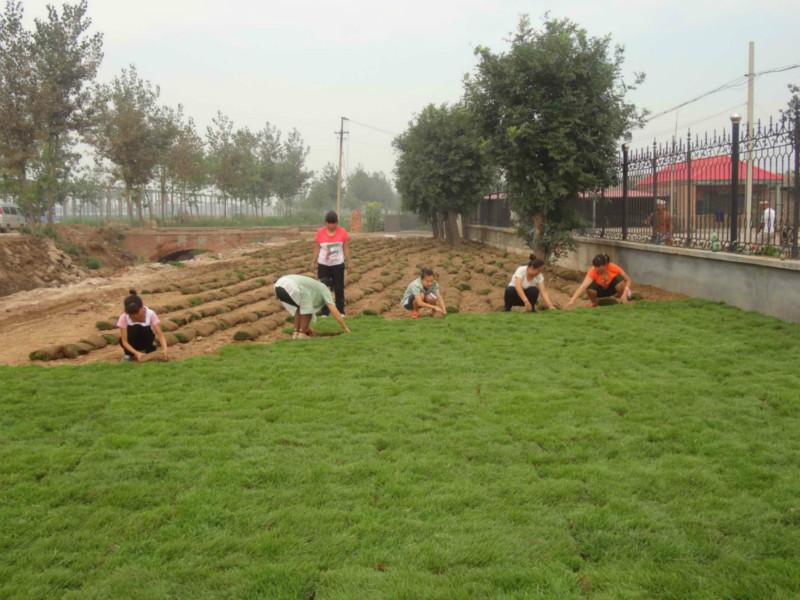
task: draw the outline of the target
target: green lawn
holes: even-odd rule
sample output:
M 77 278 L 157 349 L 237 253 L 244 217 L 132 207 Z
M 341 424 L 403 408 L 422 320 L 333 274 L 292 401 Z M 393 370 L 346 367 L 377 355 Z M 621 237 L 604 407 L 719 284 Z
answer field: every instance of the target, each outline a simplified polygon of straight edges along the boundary
M 720 305 L 689 301 L 540 314 L 455 315 L 444 320 L 387 321 L 369 316 L 351 320 L 352 336 L 225 349 L 221 355 L 168 364 L 0 368 L 0 598 L 648 598 L 800 598 L 800 327 Z

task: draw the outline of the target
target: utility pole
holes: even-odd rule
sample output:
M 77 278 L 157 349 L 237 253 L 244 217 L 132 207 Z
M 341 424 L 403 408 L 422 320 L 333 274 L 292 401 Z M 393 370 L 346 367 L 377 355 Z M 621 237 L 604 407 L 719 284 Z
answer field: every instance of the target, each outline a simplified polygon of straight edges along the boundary
M 754 82 L 755 78 L 754 69 L 754 42 L 750 40 L 749 45 L 748 72 L 747 111 L 747 142 L 746 149 L 747 155 L 746 172 L 745 198 L 747 237 L 748 241 L 752 228 L 752 199 L 753 177 L 753 147 L 754 129 L 753 125 L 754 115 Z
M 346 117 L 341 117 L 340 130 L 334 133 L 339 136 L 339 158 L 337 180 L 337 186 L 336 209 L 337 214 L 341 221 L 341 201 L 343 158 L 343 146 L 344 136 L 350 132 L 344 131 L 344 124 L 347 119 Z

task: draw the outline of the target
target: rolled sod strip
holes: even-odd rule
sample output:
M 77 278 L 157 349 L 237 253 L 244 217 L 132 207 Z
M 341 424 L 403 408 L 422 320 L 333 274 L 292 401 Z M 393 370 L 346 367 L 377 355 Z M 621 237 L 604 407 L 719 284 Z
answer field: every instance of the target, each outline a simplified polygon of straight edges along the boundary
M 277 313 L 241 328 L 234 334 L 234 341 L 250 341 L 255 340 L 264 335 L 276 329 L 286 321 L 284 315 Z
M 47 361 L 56 360 L 63 357 L 63 346 L 59 345 L 55 345 L 38 349 L 29 354 L 29 359 L 32 361 Z
M 67 344 L 63 346 L 63 354 L 64 358 L 74 359 L 79 357 L 81 353 L 81 349 L 75 344 Z
M 74 346 L 76 346 L 80 355 L 85 355 L 95 349 L 92 345 L 85 342 L 79 342 Z
M 210 322 L 201 321 L 193 324 L 193 328 L 197 331 L 198 336 L 203 337 L 207 337 L 213 335 L 217 331 L 218 327 L 216 323 Z
M 95 349 L 101 349 L 109 345 L 109 342 L 105 336 L 97 334 L 99 335 L 95 335 L 89 336 L 80 341 L 91 345 Z
M 104 320 L 100 321 L 97 321 L 95 325 L 98 330 L 102 331 L 106 331 L 111 330 L 115 328 L 115 323 L 111 320 Z
M 161 322 L 161 329 L 165 332 L 172 332 L 176 331 L 179 327 L 177 323 L 170 319 L 162 319 Z

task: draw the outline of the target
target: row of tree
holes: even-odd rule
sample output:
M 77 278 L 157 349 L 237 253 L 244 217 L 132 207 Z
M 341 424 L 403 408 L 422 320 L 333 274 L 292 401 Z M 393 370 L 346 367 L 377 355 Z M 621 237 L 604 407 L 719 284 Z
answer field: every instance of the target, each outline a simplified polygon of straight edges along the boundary
M 368 203 L 376 203 L 380 204 L 384 212 L 397 210 L 400 205 L 400 198 L 383 172 L 367 172 L 362 165 L 358 165 L 356 169 L 346 177 L 342 183 L 342 208 L 345 210 L 364 209 Z M 327 163 L 312 184 L 308 193 L 302 202 L 302 207 L 317 212 L 336 205 L 338 174 L 337 168 L 331 163 Z
M 466 77 L 463 97 L 455 104 L 425 107 L 393 142 L 397 151 L 396 184 L 406 207 L 432 222 L 434 234 L 458 243 L 457 215 L 468 215 L 487 192 L 502 189 L 519 220 L 521 232 L 549 256 L 567 241 L 573 219 L 566 209 L 568 200 L 585 191 L 603 188 L 613 183 L 619 140 L 645 117 L 625 97 L 645 76 L 637 74 L 632 84 L 625 83 L 622 72 L 624 53 L 621 47 L 613 47 L 610 37 L 593 37 L 572 21 L 546 18 L 540 28 L 533 27 L 527 17 L 522 17 L 506 51 L 496 53 L 483 46 L 475 50 L 478 61 L 474 71 Z
M 145 188 L 156 185 L 159 189 L 160 206 L 148 205 L 148 216 L 166 218 L 168 198 L 181 214 L 190 211 L 193 198 L 202 190 L 222 195 L 222 215 L 227 216 L 227 199 L 247 202 L 256 214 L 263 214 L 266 207 L 278 204 L 287 215 L 297 205 L 323 211 L 336 205 L 336 170 L 329 164 L 311 186 L 313 172 L 305 168 L 309 149 L 295 128 L 285 135 L 268 122 L 259 131 L 237 126 L 220 111 L 203 134 L 181 106 L 174 108 L 160 104 L 160 89 L 141 77 L 133 65 L 106 84 L 95 80 L 103 57 L 103 34 L 92 33 L 86 0 L 57 9 L 49 5 L 46 18 L 35 19 L 32 32 L 24 27 L 22 2 L 7 0 L 0 18 L 0 194 L 12 196 L 34 222 L 45 216 L 52 222 L 56 206 L 71 197 L 98 204 L 111 184 L 123 186 L 129 219 L 144 219 Z M 347 179 L 344 207 L 357 208 L 377 199 L 388 208 L 397 204 L 395 192 L 382 173 L 367 173 L 361 166 Z

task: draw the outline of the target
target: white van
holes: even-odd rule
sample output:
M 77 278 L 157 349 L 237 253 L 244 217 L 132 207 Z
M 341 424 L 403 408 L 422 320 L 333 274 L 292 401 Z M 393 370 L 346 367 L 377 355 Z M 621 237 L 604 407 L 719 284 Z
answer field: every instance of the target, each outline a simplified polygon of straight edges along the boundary
M 0 201 L 0 232 L 4 232 L 21 229 L 25 224 L 25 218 L 19 208 L 13 204 Z

